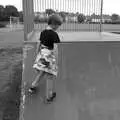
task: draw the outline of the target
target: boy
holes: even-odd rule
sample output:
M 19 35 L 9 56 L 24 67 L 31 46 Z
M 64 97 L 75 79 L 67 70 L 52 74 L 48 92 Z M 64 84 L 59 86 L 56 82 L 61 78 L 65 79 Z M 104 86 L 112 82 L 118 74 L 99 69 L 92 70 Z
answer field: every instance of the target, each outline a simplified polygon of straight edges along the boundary
M 56 14 L 52 14 L 48 19 L 48 25 L 46 29 L 41 32 L 40 37 L 40 43 L 38 49 L 38 53 L 34 64 L 33 67 L 34 68 L 36 69 L 38 74 L 37 75 L 35 79 L 32 84 L 31 89 L 30 87 L 29 92 L 33 92 L 36 91 L 36 87 L 37 87 L 39 82 L 42 77 L 46 78 L 47 82 L 46 88 L 46 92 L 45 101 L 48 102 L 52 102 L 55 97 L 56 97 L 55 86 L 55 80 L 57 76 L 57 68 L 56 57 L 55 52 L 57 52 L 54 43 L 60 43 L 60 40 L 58 35 L 56 31 L 62 23 L 62 20 L 60 16 Z M 50 85 L 51 82 L 51 87 L 49 87 Z

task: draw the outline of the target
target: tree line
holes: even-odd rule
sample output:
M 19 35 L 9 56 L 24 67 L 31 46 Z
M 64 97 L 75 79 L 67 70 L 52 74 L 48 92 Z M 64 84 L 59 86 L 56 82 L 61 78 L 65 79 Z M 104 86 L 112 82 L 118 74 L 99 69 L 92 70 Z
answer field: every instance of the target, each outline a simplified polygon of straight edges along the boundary
M 23 22 L 23 11 L 18 11 L 16 7 L 12 5 L 6 5 L 5 7 L 2 5 L 0 5 L 0 21 L 8 21 L 10 20 L 10 16 L 19 17 L 20 22 Z M 49 16 L 49 15 L 53 13 L 57 13 L 62 17 L 64 22 L 66 21 L 66 16 L 70 15 L 72 16 L 76 15 L 77 16 L 77 20 L 80 24 L 81 23 L 85 22 L 86 19 L 86 22 L 90 22 L 92 18 L 98 18 L 102 17 L 99 15 L 95 15 L 93 12 L 93 14 L 89 16 L 85 16 L 84 14 L 78 12 L 76 13 L 71 13 L 63 11 L 57 12 L 59 11 L 55 11 L 52 9 L 46 9 L 45 12 L 45 14 Z M 114 14 L 110 15 L 112 16 L 108 15 L 110 18 L 112 23 L 120 23 L 120 16 L 117 14 Z M 34 17 L 35 22 L 46 22 L 47 20 L 47 18 L 41 19 L 40 19 L 39 15 L 38 15 Z
M 91 20 L 94 19 L 99 21 L 97 22 L 100 22 L 101 16 L 101 15 L 97 15 L 94 13 L 91 15 L 85 15 L 82 13 L 78 13 L 80 12 L 72 13 L 63 11 L 57 12 L 59 11 L 55 11 L 52 9 L 47 9 L 43 12 L 48 16 L 54 13 L 56 13 L 60 15 L 63 19 L 63 22 L 67 21 L 66 20 L 66 16 L 71 16 L 72 17 L 76 16 L 77 18 L 77 22 L 80 23 L 87 23 L 85 22 L 89 23 L 87 22 L 91 23 L 93 23 L 95 22 Z M 103 23 L 118 24 L 116 23 L 120 24 L 120 16 L 118 14 L 114 13 L 115 14 L 110 15 L 112 16 L 108 15 L 102 15 L 103 20 Z M 36 23 L 37 22 L 46 22 L 47 20 L 47 18 L 46 17 L 42 18 L 41 19 L 40 14 L 42 13 L 38 12 L 34 19 Z
M 6 5 L 5 7 L 2 5 L 0 5 L 0 21 L 9 21 L 10 20 L 10 16 L 19 17 L 19 19 L 22 23 L 23 21 L 23 12 L 22 11 L 18 11 L 18 10 L 15 6 L 11 5 Z

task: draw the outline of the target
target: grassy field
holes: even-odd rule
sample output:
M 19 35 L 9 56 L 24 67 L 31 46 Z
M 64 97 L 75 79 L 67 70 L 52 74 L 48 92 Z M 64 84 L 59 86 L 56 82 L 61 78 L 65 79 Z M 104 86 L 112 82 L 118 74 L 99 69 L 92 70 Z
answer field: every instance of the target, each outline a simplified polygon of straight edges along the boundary
M 3 32 L 2 31 L 0 32 L 0 42 L 3 42 L 4 43 L 4 45 L 7 45 L 8 43 L 17 43 L 17 44 L 19 43 L 19 44 L 22 43 L 24 41 L 24 32 L 23 31 Z M 1 43 L 0 46 L 2 46 L 3 44 Z M 1 44 L 2 44 L 2 45 Z
M 22 46 L 23 36 L 23 32 L 17 33 L 19 32 L 13 32 L 9 33 L 0 33 L 0 120 L 18 120 L 19 115 L 19 111 L 20 97 L 21 91 L 20 86 L 21 88 L 22 72 Z
M 63 23 L 61 27 L 58 29 L 61 31 L 99 31 L 100 29 L 100 24 L 85 24 L 71 23 Z M 120 24 L 102 24 L 102 31 L 109 32 L 120 32 Z M 48 24 L 44 23 L 40 23 L 38 24 L 34 24 L 35 31 L 36 30 L 43 30 L 46 26 Z M 21 33 L 23 34 L 23 29 L 24 27 L 22 23 L 20 26 L 20 28 L 14 28 L 13 31 L 17 31 L 16 34 Z M 0 33 L 3 33 L 4 30 L 0 29 Z
M 85 24 L 71 23 L 66 23 L 62 24 L 62 26 L 60 28 L 61 31 L 99 31 L 100 27 L 100 24 Z M 120 24 L 103 24 L 102 27 L 103 31 L 109 31 L 107 32 L 111 31 L 109 32 L 114 31 L 119 31 L 120 33 Z M 42 23 L 40 24 L 35 24 L 35 29 L 44 29 L 47 24 Z

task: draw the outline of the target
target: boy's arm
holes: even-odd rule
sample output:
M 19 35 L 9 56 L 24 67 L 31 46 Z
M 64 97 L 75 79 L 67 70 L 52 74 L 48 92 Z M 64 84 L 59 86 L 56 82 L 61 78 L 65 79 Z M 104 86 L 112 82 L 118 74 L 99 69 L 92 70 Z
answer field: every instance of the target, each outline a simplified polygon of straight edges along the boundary
M 64 39 L 63 34 L 59 33 L 58 35 L 61 42 L 65 40 Z
M 37 55 L 40 50 L 40 41 L 37 42 L 37 43 L 36 53 Z
M 39 50 L 40 52 L 41 46 L 41 40 L 44 39 L 44 36 L 42 31 L 40 34 L 40 37 L 38 41 L 37 40 L 37 45 L 36 54 L 38 54 Z

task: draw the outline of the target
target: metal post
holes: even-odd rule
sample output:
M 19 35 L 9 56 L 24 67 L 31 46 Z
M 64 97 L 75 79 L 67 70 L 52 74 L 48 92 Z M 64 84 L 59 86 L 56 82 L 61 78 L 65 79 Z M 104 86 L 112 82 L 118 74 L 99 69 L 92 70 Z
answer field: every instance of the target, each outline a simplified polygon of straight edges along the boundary
M 23 17 L 24 29 L 24 41 L 28 40 L 27 39 L 27 34 L 26 30 L 27 32 L 26 28 L 27 24 L 26 26 L 26 0 L 22 0 L 22 5 L 23 3 L 22 7 L 23 5 Z
M 103 13 L 103 0 L 101 0 L 101 10 L 100 17 L 101 15 L 100 24 L 100 32 L 102 32 L 102 25 Z
M 23 0 L 23 9 L 24 23 L 24 39 L 26 42 L 28 33 L 32 32 L 32 31 L 34 28 L 34 20 L 33 22 L 34 18 L 33 3 L 33 0 Z
M 75 6 L 76 2 L 75 0 L 73 4 L 72 4 L 70 0 L 69 0 L 66 2 L 64 2 L 65 7 L 64 10 L 62 10 L 62 7 L 58 5 L 60 4 L 61 5 L 64 3 L 59 0 L 57 2 L 53 3 L 52 0 L 50 0 L 49 7 L 46 5 L 47 0 L 44 0 L 44 2 L 42 2 L 42 5 L 38 4 L 39 2 L 39 0 L 23 0 L 23 4 L 24 18 L 24 26 L 25 34 L 26 34 L 25 36 L 29 33 L 34 29 L 34 11 L 35 13 L 37 9 L 37 12 L 42 12 L 41 9 L 43 7 L 45 9 L 49 9 L 49 8 L 50 8 L 54 10 L 59 9 L 58 11 L 60 12 L 61 11 L 65 11 L 65 12 L 69 11 L 67 12 L 72 15 L 69 16 L 69 17 L 74 23 L 73 18 L 73 16 L 76 14 L 71 14 L 72 13 L 73 13 L 76 8 L 76 12 L 78 12 L 82 14 L 85 14 L 89 16 L 94 13 L 97 15 L 99 15 L 101 17 L 99 23 L 99 28 L 96 29 L 96 24 L 90 24 L 90 28 L 86 28 L 86 26 L 82 28 L 81 26 L 83 26 L 82 24 L 78 24 L 78 26 L 75 26 L 77 25 L 72 23 L 66 24 L 65 25 L 65 29 L 64 27 L 62 28 L 61 26 L 61 30 L 63 30 L 68 31 L 68 30 L 72 31 L 76 31 L 77 29 L 81 31 L 81 30 L 85 31 L 84 30 L 94 31 L 92 30 L 102 32 L 102 24 L 103 20 L 102 22 L 103 6 L 103 0 L 79 0 L 77 4 L 77 6 Z M 38 25 L 37 29 L 42 29 L 44 28 L 44 24 L 40 23 L 38 23 Z M 94 16 L 94 20 L 96 20 L 99 18 L 95 18 Z M 73 7 L 75 9 L 70 9 Z M 25 40 L 27 40 L 26 37 Z
M 12 29 L 12 20 L 11 19 L 12 19 L 10 15 L 10 29 L 11 31 Z

